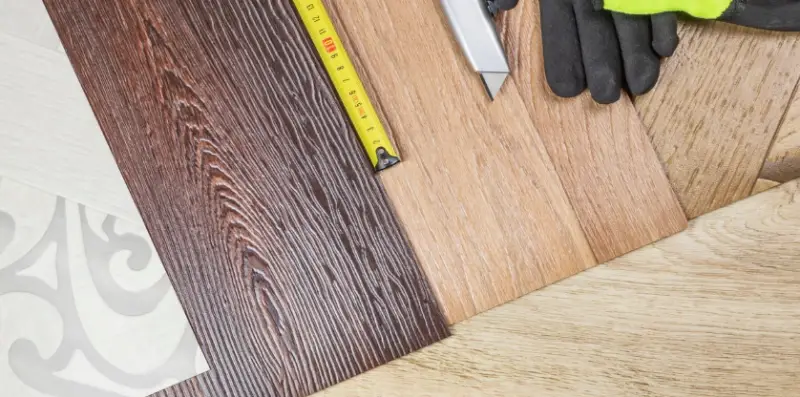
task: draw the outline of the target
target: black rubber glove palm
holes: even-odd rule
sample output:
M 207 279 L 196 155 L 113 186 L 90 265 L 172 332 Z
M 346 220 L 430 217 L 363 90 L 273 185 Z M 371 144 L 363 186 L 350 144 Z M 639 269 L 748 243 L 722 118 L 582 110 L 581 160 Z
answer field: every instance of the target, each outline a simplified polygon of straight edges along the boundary
M 667 13 L 649 16 L 635 16 L 595 10 L 591 0 L 540 0 L 541 23 L 546 79 L 554 94 L 563 97 L 574 97 L 588 87 L 593 99 L 599 103 L 608 104 L 618 100 L 622 89 L 627 89 L 632 95 L 640 95 L 647 92 L 656 84 L 660 71 L 660 58 L 672 55 L 678 43 L 676 15 L 672 13 Z

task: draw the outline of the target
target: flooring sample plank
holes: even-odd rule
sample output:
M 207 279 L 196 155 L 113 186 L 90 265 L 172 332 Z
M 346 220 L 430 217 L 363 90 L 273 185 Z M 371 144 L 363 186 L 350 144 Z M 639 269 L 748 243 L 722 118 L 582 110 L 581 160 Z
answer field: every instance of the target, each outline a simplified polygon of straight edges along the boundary
M 120 173 L 84 94 L 66 55 L 4 33 L 9 28 L 4 21 L 0 22 L 0 116 L 0 174 L 7 176 L 136 224 L 144 225 Z M 49 18 L 45 12 L 46 23 L 52 28 Z M 31 18 L 23 13 L 19 17 L 25 20 Z M 30 4 L 38 1 L 24 1 L 19 3 Z M 28 23 L 43 23 L 35 20 Z
M 57 50 L 60 45 L 57 33 L 53 27 L 43 3 L 38 0 L 0 0 L 0 31 L 26 41 L 36 46 L 52 50 Z
M 205 375 L 201 375 L 175 385 L 152 395 L 151 397 L 199 397 L 204 396 L 203 388 L 200 382 L 201 378 Z
M 199 382 L 204 396 L 305 396 L 446 337 L 448 333 L 444 319 L 392 211 L 379 181 L 373 175 L 355 135 L 339 105 L 289 0 L 226 3 L 176 0 L 121 2 L 81 0 L 45 2 L 101 127 L 210 364 L 211 372 Z
M 797 94 L 797 84 L 793 96 L 784 114 L 766 159 L 753 189 L 753 194 L 757 194 L 766 187 L 772 187 L 777 184 L 800 178 L 800 98 Z
M 581 271 L 596 263 L 551 162 L 514 85 L 507 84 L 495 102 L 489 101 L 478 75 L 471 71 L 454 40 L 437 1 L 405 2 L 378 0 L 361 3 L 355 8 L 346 0 L 325 2 L 362 78 L 403 158 L 403 163 L 381 174 L 382 180 L 449 322 L 455 323 Z
M 0 381 L 3 396 L 24 397 L 62 396 L 103 397 L 142 397 L 208 370 L 208 366 L 157 254 L 143 226 L 133 224 L 73 201 L 0 175 Z
M 671 182 L 688 217 L 693 218 L 741 199 L 750 195 L 790 97 L 800 76 L 800 35 L 793 33 L 760 31 L 721 23 L 680 23 L 679 28 L 680 45 L 674 55 L 663 62 L 661 77 L 658 86 L 649 93 L 636 99 L 636 107 L 649 132 L 651 141 L 666 169 Z
M 780 185 L 781 183 L 767 179 L 758 178 L 753 186 L 752 193 L 750 193 L 754 195 L 766 191 Z
M 554 96 L 546 84 L 542 54 L 538 1 L 524 1 L 511 11 L 503 14 L 500 22 L 502 35 L 512 72 L 512 80 L 517 85 L 535 126 L 539 132 L 598 262 L 604 262 L 684 229 L 686 225 L 686 219 L 657 157 L 647 139 L 647 135 L 631 103 L 624 96 L 617 104 L 602 106 L 594 103 L 587 92 L 576 98 L 564 99 Z
M 800 197 L 800 188 L 795 181 L 693 220 L 686 231 L 575 276 L 453 327 L 454 337 L 320 393 L 321 397 L 511 396 L 590 397 L 684 397 L 795 396 L 800 394 L 800 337 Z

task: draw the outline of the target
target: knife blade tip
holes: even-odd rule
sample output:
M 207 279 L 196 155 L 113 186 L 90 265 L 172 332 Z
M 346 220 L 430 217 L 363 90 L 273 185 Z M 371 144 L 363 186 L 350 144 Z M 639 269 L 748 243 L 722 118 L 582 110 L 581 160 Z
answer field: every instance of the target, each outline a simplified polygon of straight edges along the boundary
M 495 99 L 508 75 L 508 73 L 484 72 L 480 75 L 485 88 L 491 100 Z

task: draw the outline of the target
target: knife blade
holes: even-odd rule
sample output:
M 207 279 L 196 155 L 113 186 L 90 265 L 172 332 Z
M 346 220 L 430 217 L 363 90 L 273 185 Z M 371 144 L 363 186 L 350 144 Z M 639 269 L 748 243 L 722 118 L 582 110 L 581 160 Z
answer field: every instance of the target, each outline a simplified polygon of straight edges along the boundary
M 485 0 L 441 0 L 442 6 L 455 36 L 466 58 L 474 70 L 479 73 L 487 93 L 492 101 L 496 97 L 510 72 L 508 62 L 494 22 L 493 15 L 498 9 L 493 3 Z M 508 8 L 515 6 L 517 1 L 511 1 L 512 5 Z M 506 1 L 502 3 L 510 3 Z

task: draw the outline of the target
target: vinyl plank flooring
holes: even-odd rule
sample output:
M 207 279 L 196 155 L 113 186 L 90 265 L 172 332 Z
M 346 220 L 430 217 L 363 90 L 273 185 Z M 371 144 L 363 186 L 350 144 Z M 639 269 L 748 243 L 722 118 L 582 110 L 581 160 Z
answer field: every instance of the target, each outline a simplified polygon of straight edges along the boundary
M 178 384 L 154 394 L 150 397 L 201 397 L 205 396 L 201 382 L 201 378 L 208 377 L 204 373 L 198 376 Z
M 780 397 L 800 395 L 800 337 L 800 287 L 800 184 L 796 181 L 692 220 L 688 230 L 587 271 L 453 327 L 453 338 L 319 393 L 321 397 L 511 396 L 586 397 L 736 397 L 743 396 Z
M 118 2 L 99 0 L 55 1 L 45 2 L 90 103 L 212 368 L 196 385 L 206 397 L 283 395 L 304 396 L 446 337 L 445 321 L 395 218 L 379 181 L 373 176 L 355 136 L 344 115 L 289 0 L 232 2 L 157 0 Z
M 605 106 L 594 104 L 587 92 L 577 98 L 563 99 L 556 97 L 547 86 L 543 67 L 538 1 L 523 1 L 513 10 L 503 14 L 500 27 L 512 70 L 512 83 L 516 83 L 535 126 L 551 158 L 593 251 L 599 262 L 604 262 L 684 229 L 686 220 L 658 159 L 647 139 L 647 134 L 629 100 L 624 97 L 616 104 Z
M 800 96 L 798 96 L 796 85 L 794 95 L 785 112 L 767 156 L 752 192 L 755 194 L 781 183 L 800 178 Z
M 455 323 L 581 271 L 596 263 L 554 168 L 513 83 L 507 84 L 495 102 L 488 101 L 478 75 L 470 70 L 451 34 L 438 1 L 398 2 L 393 0 L 374 0 L 353 8 L 347 0 L 334 0 L 326 2 L 366 84 L 401 152 L 403 163 L 381 174 L 381 179 L 450 323 Z
M 660 82 L 654 90 L 636 100 L 636 107 L 648 129 L 651 141 L 666 169 L 671 182 L 688 217 L 692 218 L 729 204 L 750 195 L 786 107 L 800 75 L 800 34 L 780 32 L 766 32 L 719 23 L 681 23 L 679 27 L 680 45 L 674 56 L 664 61 Z

